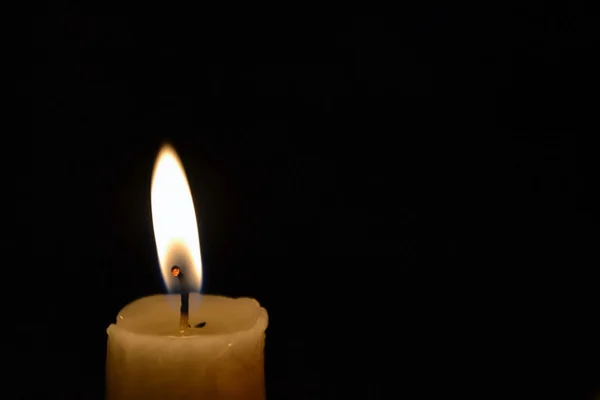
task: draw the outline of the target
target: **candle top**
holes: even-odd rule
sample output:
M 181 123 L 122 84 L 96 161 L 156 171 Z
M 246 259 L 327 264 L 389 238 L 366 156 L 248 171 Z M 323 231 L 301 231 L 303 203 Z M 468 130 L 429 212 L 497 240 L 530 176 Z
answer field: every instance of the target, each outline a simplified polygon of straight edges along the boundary
M 239 298 L 235 299 L 223 296 L 207 295 L 202 295 L 198 293 L 190 293 L 189 323 L 193 326 L 202 322 L 206 322 L 205 327 L 188 329 L 183 336 L 178 329 L 180 298 L 177 294 L 148 296 L 137 300 L 124 307 L 117 316 L 116 325 L 134 333 L 152 336 L 164 336 L 183 337 L 222 335 L 234 335 L 241 332 L 257 329 L 264 331 L 268 322 L 267 313 L 256 300 L 248 298 Z

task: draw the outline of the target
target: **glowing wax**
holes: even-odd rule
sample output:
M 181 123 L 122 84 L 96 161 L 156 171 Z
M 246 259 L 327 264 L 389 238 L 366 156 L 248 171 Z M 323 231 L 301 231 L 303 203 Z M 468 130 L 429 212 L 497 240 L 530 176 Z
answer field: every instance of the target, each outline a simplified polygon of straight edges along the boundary
M 268 322 L 267 312 L 256 300 L 248 298 L 233 299 L 228 297 L 190 293 L 190 328 L 182 334 L 179 329 L 179 295 L 156 295 L 142 298 L 131 303 L 121 310 L 117 317 L 116 323 L 109 326 L 106 370 L 107 380 L 107 399 L 160 399 L 265 400 L 264 373 L 264 350 L 265 332 Z M 197 323 L 206 322 L 204 328 L 193 328 Z

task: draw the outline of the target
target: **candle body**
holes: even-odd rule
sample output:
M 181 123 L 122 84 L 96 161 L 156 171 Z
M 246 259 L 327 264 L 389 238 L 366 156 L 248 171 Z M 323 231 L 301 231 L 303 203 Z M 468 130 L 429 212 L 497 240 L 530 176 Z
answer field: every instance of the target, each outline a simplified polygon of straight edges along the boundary
M 182 333 L 179 329 L 180 295 L 158 295 L 146 297 L 133 302 L 120 311 L 115 324 L 110 325 L 107 331 L 108 337 L 106 374 L 107 380 L 106 395 L 109 400 L 142 398 L 147 399 L 228 399 L 265 400 L 264 375 L 264 332 L 268 323 L 268 313 L 255 300 L 247 298 L 234 299 L 221 296 L 201 295 L 197 293 L 190 293 L 189 323 L 193 326 L 201 322 L 207 322 L 203 328 L 191 328 Z

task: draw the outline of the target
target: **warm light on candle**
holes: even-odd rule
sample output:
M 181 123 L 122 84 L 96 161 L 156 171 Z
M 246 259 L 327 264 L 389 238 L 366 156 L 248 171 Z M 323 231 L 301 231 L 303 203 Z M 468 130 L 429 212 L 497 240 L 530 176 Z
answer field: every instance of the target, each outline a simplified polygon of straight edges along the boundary
M 151 203 L 154 234 L 161 271 L 167 290 L 172 293 L 178 283 L 171 275 L 171 267 L 176 264 L 184 271 L 188 286 L 195 291 L 200 291 L 202 280 L 202 265 L 196 216 L 191 192 L 183 166 L 173 147 L 165 145 L 160 150 L 154 167 L 151 190 Z

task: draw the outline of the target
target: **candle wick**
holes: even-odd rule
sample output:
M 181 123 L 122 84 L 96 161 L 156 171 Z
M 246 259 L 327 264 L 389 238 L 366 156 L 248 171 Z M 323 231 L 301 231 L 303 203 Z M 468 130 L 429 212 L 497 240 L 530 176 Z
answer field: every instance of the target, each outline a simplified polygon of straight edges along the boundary
M 179 282 L 179 288 L 181 298 L 180 319 L 180 329 L 182 332 L 186 329 L 191 327 L 189 324 L 189 294 L 185 285 L 185 279 L 180 267 L 175 265 L 171 268 L 171 272 L 174 277 L 178 278 Z
M 180 313 L 180 332 L 184 332 L 186 328 L 191 328 L 191 325 L 189 323 L 189 292 L 185 284 L 184 274 L 179 266 L 175 265 L 171 268 L 171 272 L 173 276 L 178 278 L 180 287 L 181 304 Z M 202 328 L 206 325 L 205 321 L 195 325 L 194 328 Z

